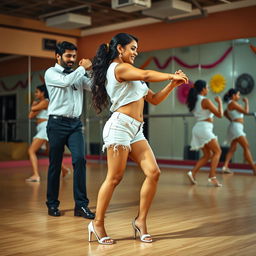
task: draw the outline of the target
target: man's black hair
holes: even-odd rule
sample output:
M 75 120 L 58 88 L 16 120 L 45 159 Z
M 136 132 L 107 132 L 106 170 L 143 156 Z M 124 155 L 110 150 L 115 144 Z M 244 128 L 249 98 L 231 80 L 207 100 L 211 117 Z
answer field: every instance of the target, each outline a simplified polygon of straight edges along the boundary
M 60 56 L 64 55 L 62 54 L 65 53 L 65 50 L 77 50 L 77 47 L 73 44 L 69 42 L 65 41 L 61 42 L 56 44 L 56 48 L 55 53 L 60 55 Z

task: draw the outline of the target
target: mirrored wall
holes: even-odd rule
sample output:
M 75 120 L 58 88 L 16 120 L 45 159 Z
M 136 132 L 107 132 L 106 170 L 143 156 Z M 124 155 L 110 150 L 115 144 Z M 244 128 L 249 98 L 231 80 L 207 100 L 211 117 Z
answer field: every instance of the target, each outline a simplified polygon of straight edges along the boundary
M 245 132 L 250 143 L 254 159 L 256 159 L 256 145 L 255 140 L 256 122 L 254 112 L 256 112 L 256 91 L 255 87 L 256 75 L 255 69 L 256 65 L 256 38 L 247 38 L 228 41 L 219 42 L 148 52 L 140 53 L 136 59 L 135 65 L 138 67 L 172 73 L 181 68 L 188 76 L 192 85 L 197 79 L 206 80 L 210 88 L 208 96 L 213 102 L 216 96 L 223 98 L 224 94 L 231 88 L 238 87 L 242 92 L 242 98 L 246 96 L 249 100 L 250 110 L 250 114 L 245 116 Z M 188 85 L 184 85 L 175 90 L 164 102 L 157 106 L 149 105 L 147 114 L 144 119 L 148 122 L 147 131 L 149 141 L 158 159 L 168 159 L 181 160 L 186 159 L 195 160 L 200 156 L 199 152 L 192 152 L 188 150 L 191 138 L 191 131 L 195 121 L 193 117 L 189 112 L 185 103 L 187 94 L 190 87 Z M 97 149 L 97 154 L 102 146 L 101 136 L 100 138 L 102 123 L 105 119 L 96 120 L 94 113 L 88 104 L 87 110 L 90 129 L 87 140 L 92 142 Z M 223 155 L 227 150 L 229 145 L 227 144 L 226 133 L 229 122 L 224 116 L 222 119 L 215 118 L 214 125 L 214 132 L 218 137 L 219 142 L 223 150 Z M 243 151 L 239 147 L 231 161 L 238 163 L 244 163 Z M 148 85 L 154 92 L 162 89 L 165 83 L 152 83 Z M 104 118 L 109 114 L 105 113 Z M 224 104 L 224 109 L 226 108 L 226 104 Z M 94 154 L 95 150 L 90 152 Z
M 245 116 L 245 131 L 255 160 L 256 156 L 256 145 L 255 141 L 256 121 L 253 113 L 256 112 L 256 91 L 255 86 L 256 74 L 255 70 L 256 64 L 256 38 L 240 39 L 176 48 L 140 53 L 137 58 L 135 65 L 138 67 L 172 73 L 179 69 L 183 70 L 189 77 L 191 84 L 198 79 L 206 80 L 210 88 L 209 97 L 213 102 L 216 96 L 222 97 L 228 89 L 238 87 L 243 91 L 242 97 L 248 97 L 250 108 L 250 115 Z M 27 148 L 35 133 L 35 122 L 28 119 L 28 112 L 33 99 L 36 86 L 42 84 L 45 70 L 56 63 L 54 59 L 6 55 L 1 54 L 0 59 L 2 66 L 0 73 L 0 104 L 1 110 L 0 117 L 1 131 L 0 135 L 1 151 L 0 160 L 15 160 L 27 158 Z M 195 159 L 199 157 L 198 152 L 192 153 L 187 150 L 191 137 L 191 129 L 196 121 L 188 111 L 185 102 L 189 87 L 187 84 L 175 90 L 164 102 L 157 106 L 149 105 L 145 112 L 145 132 L 157 158 L 181 160 L 186 159 Z M 85 132 L 87 154 L 99 156 L 103 156 L 101 151 L 102 143 L 102 130 L 105 122 L 110 113 L 107 110 L 97 117 L 91 106 L 91 94 L 86 92 L 82 120 L 85 126 Z M 219 119 L 215 117 L 214 126 L 214 131 L 218 138 L 220 144 L 223 148 L 227 148 L 226 132 L 229 121 L 225 118 Z M 239 163 L 244 163 L 242 151 L 239 147 L 231 161 Z M 152 83 L 148 86 L 154 91 L 160 90 L 166 83 Z M 11 157 L 8 146 L 16 150 Z M 20 145 L 23 145 L 19 150 Z

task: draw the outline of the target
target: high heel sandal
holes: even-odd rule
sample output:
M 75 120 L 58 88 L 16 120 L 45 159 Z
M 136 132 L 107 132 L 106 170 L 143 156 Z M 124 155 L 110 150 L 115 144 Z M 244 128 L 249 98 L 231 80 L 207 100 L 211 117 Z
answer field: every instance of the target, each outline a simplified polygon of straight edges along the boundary
M 93 225 L 93 221 L 91 221 L 88 226 L 88 231 L 89 239 L 88 239 L 90 243 L 92 240 L 92 233 L 93 233 L 98 241 L 99 244 L 107 245 L 111 245 L 114 244 L 114 240 L 109 237 L 105 237 L 99 238 L 99 237 L 96 232 Z M 109 242 L 105 241 L 107 240 L 112 240 Z
M 40 182 L 40 177 L 36 178 L 35 178 L 30 177 L 24 180 L 27 182 Z
M 224 167 L 223 165 L 222 169 L 222 173 L 230 174 L 234 174 L 233 173 L 228 167 Z
M 224 186 L 220 183 L 219 182 L 215 176 L 214 177 L 208 178 L 208 184 L 211 185 L 212 185 L 216 187 L 220 187 Z
M 191 183 L 191 184 L 196 185 L 197 185 L 197 182 L 193 176 L 192 171 L 188 171 L 190 172 L 187 172 L 187 175 Z
M 134 230 L 134 239 L 136 239 L 137 235 L 137 231 L 139 234 L 140 240 L 143 242 L 148 243 L 152 243 L 153 241 L 150 234 L 144 234 L 142 235 L 140 230 L 136 225 L 135 223 L 136 219 L 137 218 L 133 219 L 132 224 L 132 226 Z M 148 240 L 144 238 L 151 238 L 151 240 Z

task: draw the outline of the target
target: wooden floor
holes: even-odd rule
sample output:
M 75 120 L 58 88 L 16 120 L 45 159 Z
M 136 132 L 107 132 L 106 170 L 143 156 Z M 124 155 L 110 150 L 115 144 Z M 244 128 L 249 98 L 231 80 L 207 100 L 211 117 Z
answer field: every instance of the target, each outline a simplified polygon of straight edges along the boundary
M 112 246 L 100 245 L 96 242 L 89 243 L 87 227 L 89 220 L 73 216 L 72 175 L 61 182 L 60 197 L 63 216 L 57 218 L 48 216 L 45 204 L 47 166 L 41 166 L 42 180 L 40 184 L 23 182 L 32 169 L 23 167 L 17 168 L 8 168 L 0 171 L 0 256 L 16 256 L 20 255 L 33 256 L 41 255 L 58 256 L 88 256 L 106 255 L 111 256 L 149 255 L 166 256 L 164 255 L 187 256 L 199 255 L 250 256 L 256 255 L 256 176 L 243 174 L 227 175 L 217 175 L 224 184 L 223 188 L 207 187 L 207 172 L 203 171 L 198 177 L 199 186 L 190 186 L 184 170 L 180 169 L 162 168 L 162 173 L 159 183 L 158 191 L 149 214 L 148 223 L 148 228 L 154 239 L 154 243 L 146 244 L 132 238 L 131 220 L 136 214 L 139 202 L 138 197 L 143 175 L 137 167 L 128 166 L 123 181 L 117 188 L 106 216 L 106 224 L 109 235 L 118 242 Z M 106 173 L 106 166 L 102 164 L 90 163 L 87 170 L 88 195 L 90 199 L 90 208 L 95 211 L 97 193 Z

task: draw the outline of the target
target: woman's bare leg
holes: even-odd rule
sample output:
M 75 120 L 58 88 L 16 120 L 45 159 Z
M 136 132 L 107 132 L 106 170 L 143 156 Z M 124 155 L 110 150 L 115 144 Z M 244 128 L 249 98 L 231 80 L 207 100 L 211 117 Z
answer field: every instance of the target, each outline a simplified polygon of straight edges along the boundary
M 71 170 L 70 172 L 70 168 L 69 168 L 65 165 L 62 163 L 61 168 L 62 176 L 63 178 L 67 176 L 69 173 L 70 175 Z
M 140 203 L 138 215 L 136 219 L 136 225 L 140 230 L 142 234 L 147 234 L 146 218 L 153 199 L 156 192 L 157 185 L 160 174 L 160 170 L 156 162 L 155 157 L 151 149 L 151 148 L 146 140 L 141 140 L 131 145 L 132 150 L 130 156 L 141 168 L 146 176 L 146 177 L 141 188 L 140 197 Z M 146 240 L 152 240 L 149 236 Z
M 212 154 L 211 163 L 211 167 L 209 175 L 209 178 L 217 176 L 216 175 L 216 169 L 218 165 L 221 154 L 221 149 L 217 140 L 216 139 L 212 139 L 207 145 L 207 147 L 211 150 Z
M 256 174 L 256 167 L 252 157 L 249 144 L 246 137 L 244 136 L 242 136 L 237 139 L 238 143 L 242 146 L 244 153 L 244 157 L 246 161 L 250 164 L 254 173 L 255 176 Z
M 36 153 L 45 142 L 45 140 L 37 138 L 34 138 L 28 150 L 28 152 L 31 164 L 32 164 L 33 175 L 29 178 L 27 180 L 31 179 L 31 180 L 35 179 L 39 180 L 40 178 L 38 165 L 38 161 Z
M 233 156 L 236 150 L 237 146 L 237 139 L 236 139 L 232 141 L 228 152 L 226 155 L 225 160 L 223 167 L 228 168 L 229 163 Z
M 104 220 L 106 211 L 112 196 L 113 192 L 115 188 L 120 182 L 123 176 L 126 165 L 129 152 L 129 149 L 122 147 L 124 146 L 119 146 L 117 151 L 113 151 L 113 147 L 109 147 L 107 151 L 107 158 L 108 170 L 107 175 L 99 191 L 98 196 L 97 203 L 95 220 L 94 221 L 94 227 L 96 232 L 100 238 L 107 236 L 104 225 Z M 106 240 L 106 242 L 112 242 L 107 240 Z
M 199 159 L 194 167 L 191 171 L 192 171 L 192 174 L 195 180 L 195 178 L 197 173 L 200 169 L 202 167 L 206 164 L 207 164 L 207 163 L 211 157 L 211 152 L 209 148 L 208 149 L 207 145 L 204 145 L 203 149 L 202 147 L 203 156 Z

